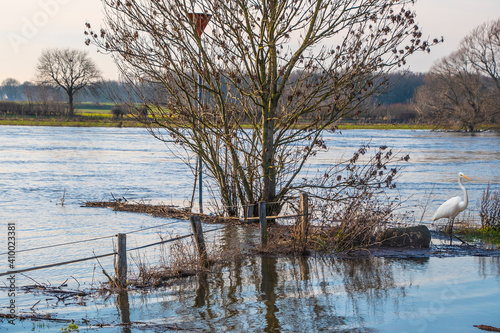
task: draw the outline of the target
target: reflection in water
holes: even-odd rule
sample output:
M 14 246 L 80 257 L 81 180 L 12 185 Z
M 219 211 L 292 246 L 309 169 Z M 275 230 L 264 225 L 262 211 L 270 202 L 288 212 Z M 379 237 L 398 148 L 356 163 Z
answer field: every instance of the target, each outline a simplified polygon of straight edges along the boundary
M 131 331 L 130 327 L 127 327 L 126 324 L 130 324 L 130 313 L 129 296 L 127 290 L 123 290 L 118 293 L 116 302 L 118 307 L 119 312 L 121 316 L 121 324 L 125 324 L 122 328 L 122 332 L 125 333 L 130 333 Z
M 497 280 L 500 286 L 500 257 L 479 257 L 477 258 L 478 262 L 478 275 L 483 279 L 491 275 L 497 276 Z
M 106 316 L 111 321 L 120 318 L 122 322 L 148 321 L 175 325 L 196 331 L 235 332 L 293 331 L 362 332 L 377 330 L 384 332 L 416 331 L 406 318 L 415 317 L 425 323 L 426 331 L 440 332 L 472 329 L 472 325 L 487 323 L 500 327 L 497 311 L 500 297 L 500 262 L 498 258 L 433 258 L 422 261 L 380 259 L 259 258 L 252 257 L 242 260 L 227 259 L 227 264 L 204 276 L 194 277 L 164 290 L 144 294 L 129 292 L 108 300 L 95 300 L 96 307 L 68 305 L 67 314 L 40 302 L 36 309 L 69 318 Z M 150 216 L 79 207 L 82 201 L 108 199 L 110 192 L 125 196 L 130 200 L 149 200 L 180 205 L 191 192 L 191 172 L 175 154 L 166 153 L 164 145 L 155 140 L 143 129 L 19 127 L 0 126 L 0 185 L 0 206 L 4 222 L 16 222 L 22 237 L 22 249 L 36 247 L 40 244 L 59 244 L 63 238 L 82 240 L 158 225 L 159 220 Z M 459 134 L 422 131 L 379 131 L 361 130 L 325 135 L 325 143 L 329 148 L 311 159 L 307 169 L 315 173 L 369 141 L 373 146 L 386 145 L 410 154 L 412 162 L 406 166 L 398 184 L 403 197 L 410 197 L 410 207 L 433 189 L 436 200 L 431 202 L 428 213 L 440 204 L 448 191 L 457 191 L 455 175 L 460 171 L 474 177 L 468 188 L 471 203 L 478 201 L 487 183 L 500 184 L 499 135 L 487 133 L 470 137 Z M 112 242 L 104 240 L 72 246 L 71 251 L 47 250 L 19 256 L 16 263 L 21 267 L 54 263 L 56 257 L 62 261 L 76 259 L 75 254 L 92 257 L 94 249 L 111 249 Z M 62 266 L 47 270 L 34 271 L 30 277 L 36 280 L 65 281 L 68 277 L 68 267 Z M 226 228 L 223 237 L 227 240 L 240 237 L 241 241 L 234 251 L 246 244 L 255 244 L 255 232 L 250 229 Z M 87 261 L 71 267 L 79 282 L 92 284 L 94 277 Z M 21 293 L 15 296 L 20 311 L 26 312 L 41 296 Z M 136 245 L 148 244 L 156 235 L 156 229 L 134 234 Z M 190 229 L 188 223 L 177 223 L 168 230 L 175 234 L 186 234 Z M 453 298 L 441 292 L 450 279 Z M 64 188 L 67 194 L 64 207 L 56 204 Z M 30 279 L 19 275 L 19 286 L 33 283 Z M 7 294 L 0 289 L 0 304 L 8 300 Z M 111 259 L 103 262 L 106 268 L 114 266 Z
M 404 297 L 404 287 L 395 287 L 392 265 L 387 265 L 383 259 L 345 259 L 297 258 L 292 259 L 263 256 L 229 262 L 221 269 L 209 274 L 201 274 L 196 278 L 189 279 L 187 286 L 178 287 L 178 297 L 169 298 L 163 302 L 163 309 L 176 311 L 167 321 L 183 319 L 183 327 L 190 329 L 216 331 L 254 331 L 271 332 L 294 331 L 332 331 L 350 329 L 356 329 L 361 332 L 367 332 L 365 320 L 366 313 L 377 314 L 384 311 L 383 302 Z M 194 306 L 189 305 L 190 301 L 194 299 Z
M 198 287 L 196 291 L 195 303 L 194 307 L 202 307 L 206 305 L 206 300 L 207 300 L 209 296 L 209 292 L 207 278 L 207 274 L 206 272 L 202 272 L 198 274 Z
M 266 323 L 265 332 L 279 332 L 281 328 L 279 321 L 276 317 L 276 315 L 279 310 L 276 304 L 277 296 L 275 290 L 278 280 L 278 275 L 276 269 L 276 259 L 271 257 L 265 256 L 261 258 L 261 268 L 262 280 L 260 289 L 261 293 L 261 297 L 264 302 L 266 309 L 265 317 L 266 319 Z
M 469 321 L 485 322 L 483 304 L 497 305 L 500 294 L 498 275 L 500 258 L 432 258 L 410 259 L 366 258 L 292 258 L 251 256 L 240 260 L 227 261 L 220 269 L 213 267 L 213 271 L 183 280 L 162 291 L 154 291 L 143 300 L 144 294 L 131 297 L 131 310 L 129 315 L 126 293 L 117 298 L 122 321 L 136 320 L 147 321 L 142 310 L 147 302 L 147 317 L 165 324 L 176 325 L 184 330 L 219 332 L 326 332 L 447 331 L 451 327 L 464 327 L 472 325 Z M 454 319 L 465 303 L 469 311 L 459 319 Z
M 300 277 L 302 281 L 306 281 L 309 280 L 309 265 L 306 257 L 300 257 L 299 260 L 299 264 L 301 275 Z

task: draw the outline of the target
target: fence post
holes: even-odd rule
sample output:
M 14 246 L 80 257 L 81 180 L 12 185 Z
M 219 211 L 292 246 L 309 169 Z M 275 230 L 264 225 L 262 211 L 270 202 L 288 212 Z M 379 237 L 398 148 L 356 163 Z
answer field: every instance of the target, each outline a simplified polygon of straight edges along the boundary
M 308 197 L 307 193 L 301 193 L 300 196 L 300 208 L 301 222 L 300 233 L 301 241 L 303 248 L 302 250 L 305 251 L 307 241 L 309 226 L 308 205 Z
M 266 207 L 266 202 L 259 202 L 259 217 L 261 232 L 261 243 L 264 247 L 267 243 L 268 234 L 267 232 L 267 228 Z
M 200 261 L 203 266 L 208 266 L 207 254 L 204 239 L 200 216 L 196 215 L 191 215 L 190 217 L 190 221 L 195 240 L 199 256 Z
M 127 284 L 127 266 L 126 243 L 126 234 L 120 234 L 119 232 L 117 243 L 117 257 L 116 268 L 115 268 L 117 276 L 117 283 L 119 288 L 126 288 Z

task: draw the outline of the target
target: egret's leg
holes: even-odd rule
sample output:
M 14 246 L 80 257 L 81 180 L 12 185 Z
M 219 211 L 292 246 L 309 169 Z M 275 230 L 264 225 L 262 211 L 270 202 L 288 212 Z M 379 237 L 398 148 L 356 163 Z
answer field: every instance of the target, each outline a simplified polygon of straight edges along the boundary
M 453 219 L 448 219 L 448 224 L 446 226 L 446 232 L 449 234 L 451 234 L 452 229 L 451 231 L 452 227 L 453 229 Z
M 450 218 L 448 233 L 449 231 L 450 237 L 450 245 L 452 244 L 453 232 L 453 228 L 454 218 L 452 218 L 451 220 Z

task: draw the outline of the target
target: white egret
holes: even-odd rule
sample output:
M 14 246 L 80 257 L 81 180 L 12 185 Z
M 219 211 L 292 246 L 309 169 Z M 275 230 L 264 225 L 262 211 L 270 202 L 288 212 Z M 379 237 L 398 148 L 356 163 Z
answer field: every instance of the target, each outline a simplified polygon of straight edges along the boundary
M 464 195 L 464 200 L 459 196 L 453 197 L 449 199 L 440 206 L 437 210 L 433 216 L 433 221 L 443 218 L 448 218 L 449 222 L 448 227 L 448 231 L 451 235 L 453 228 L 453 223 L 455 218 L 458 214 L 466 209 L 468 204 L 468 196 L 467 191 L 462 184 L 462 177 L 466 179 L 471 180 L 461 172 L 458 175 L 458 183 L 462 190 Z

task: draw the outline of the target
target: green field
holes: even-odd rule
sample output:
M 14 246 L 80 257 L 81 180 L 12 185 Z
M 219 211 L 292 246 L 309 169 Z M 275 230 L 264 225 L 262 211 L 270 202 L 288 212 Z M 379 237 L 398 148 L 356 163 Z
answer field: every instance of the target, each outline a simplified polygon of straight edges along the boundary
M 71 118 L 60 116 L 22 116 L 7 114 L 2 116 L 0 112 L 0 125 L 42 126 L 69 126 L 92 127 L 143 127 L 144 125 L 136 120 L 132 117 L 126 115 L 118 119 L 113 117 L 112 109 L 116 105 L 113 103 L 75 103 L 75 116 Z M 423 124 L 407 124 L 363 123 L 355 121 L 351 121 L 341 122 L 338 126 L 339 130 L 360 129 L 368 129 L 387 130 L 396 129 L 419 130 L 419 129 L 430 130 L 436 129 L 435 126 Z M 482 125 L 477 127 L 478 130 L 487 130 L 491 129 L 498 130 L 498 126 L 488 126 Z M 20 104 L 26 102 L 16 102 Z M 243 128 L 247 128 L 244 123 Z

